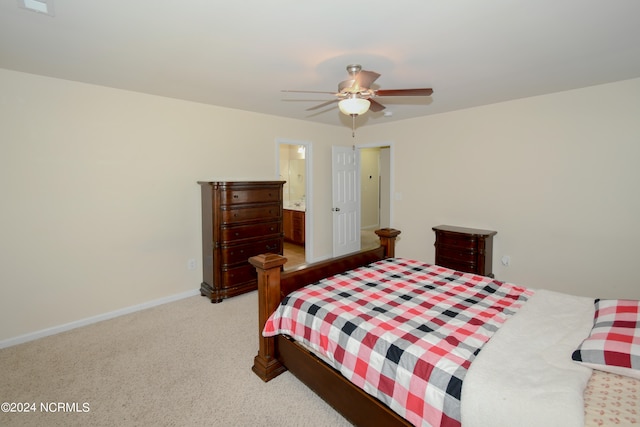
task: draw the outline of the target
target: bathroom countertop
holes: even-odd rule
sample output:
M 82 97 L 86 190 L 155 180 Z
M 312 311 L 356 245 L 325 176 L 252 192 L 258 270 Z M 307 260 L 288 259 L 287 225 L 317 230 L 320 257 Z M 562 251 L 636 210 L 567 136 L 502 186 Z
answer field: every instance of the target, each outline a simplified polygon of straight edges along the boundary
M 290 210 L 292 210 L 304 212 L 306 211 L 306 206 L 303 204 L 299 205 L 301 206 L 296 206 L 295 204 L 291 203 L 286 203 L 283 205 L 283 209 Z

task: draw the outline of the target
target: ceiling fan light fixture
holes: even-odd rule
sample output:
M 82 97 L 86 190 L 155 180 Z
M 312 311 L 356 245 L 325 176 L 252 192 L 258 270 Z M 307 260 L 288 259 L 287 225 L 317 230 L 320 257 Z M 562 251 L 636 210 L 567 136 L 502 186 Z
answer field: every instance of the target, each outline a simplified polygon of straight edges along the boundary
M 369 110 L 370 104 L 370 100 L 356 97 L 352 97 L 350 98 L 344 99 L 339 102 L 338 105 L 341 112 L 346 115 L 360 115 L 365 113 Z

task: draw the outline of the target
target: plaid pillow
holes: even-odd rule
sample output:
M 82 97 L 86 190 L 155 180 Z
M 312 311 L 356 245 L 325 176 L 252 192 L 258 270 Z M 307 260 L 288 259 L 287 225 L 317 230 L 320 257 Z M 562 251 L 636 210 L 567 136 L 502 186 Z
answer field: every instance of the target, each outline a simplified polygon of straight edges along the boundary
M 640 301 L 634 300 L 595 300 L 595 307 L 594 324 L 589 336 L 572 355 L 573 360 L 591 368 L 636 378 L 640 379 Z

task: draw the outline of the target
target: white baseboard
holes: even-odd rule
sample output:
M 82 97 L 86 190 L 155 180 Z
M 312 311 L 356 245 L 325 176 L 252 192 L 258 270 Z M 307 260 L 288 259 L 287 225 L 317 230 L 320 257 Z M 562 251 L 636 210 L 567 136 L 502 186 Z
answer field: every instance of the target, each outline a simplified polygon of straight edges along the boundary
M 200 290 L 194 290 L 150 301 L 121 309 L 60 325 L 8 339 L 0 341 L 0 349 L 13 346 L 77 328 L 131 313 L 179 300 L 200 294 Z

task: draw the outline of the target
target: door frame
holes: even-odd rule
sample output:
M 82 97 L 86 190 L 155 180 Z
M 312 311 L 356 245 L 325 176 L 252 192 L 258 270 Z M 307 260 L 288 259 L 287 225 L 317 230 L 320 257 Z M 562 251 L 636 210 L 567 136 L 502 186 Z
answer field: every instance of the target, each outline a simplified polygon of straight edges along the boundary
M 312 143 L 308 141 L 293 140 L 284 138 L 276 138 L 276 176 L 279 180 L 283 178 L 280 175 L 280 145 L 293 145 L 305 147 L 305 246 L 305 262 L 309 263 L 314 261 L 313 252 L 313 196 L 312 192 L 313 186 L 312 155 Z

